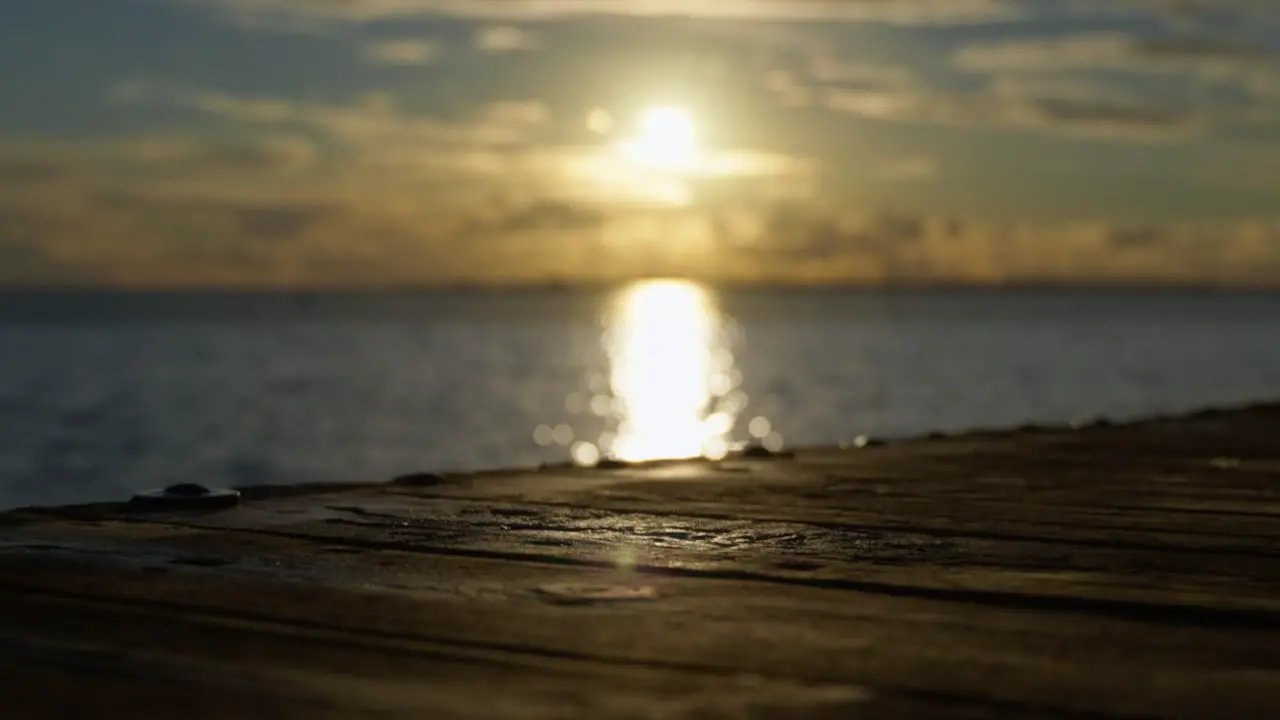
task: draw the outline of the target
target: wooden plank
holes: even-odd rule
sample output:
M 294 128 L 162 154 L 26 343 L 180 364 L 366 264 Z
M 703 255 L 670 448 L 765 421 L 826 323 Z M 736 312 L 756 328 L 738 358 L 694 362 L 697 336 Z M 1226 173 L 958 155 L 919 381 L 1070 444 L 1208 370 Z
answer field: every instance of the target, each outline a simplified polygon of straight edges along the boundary
M 16 513 L 0 518 L 0 668 L 11 681 L 11 717 L 56 717 L 65 712 L 116 709 L 136 717 L 267 717 L 1073 717 L 1280 717 L 1280 490 L 1279 407 L 1260 408 L 1083 431 L 1026 430 L 907 442 L 875 448 L 802 452 L 795 459 L 675 463 L 611 470 L 567 469 L 470 475 L 422 484 L 252 490 L 239 508 L 209 513 L 139 513 L 121 504 Z

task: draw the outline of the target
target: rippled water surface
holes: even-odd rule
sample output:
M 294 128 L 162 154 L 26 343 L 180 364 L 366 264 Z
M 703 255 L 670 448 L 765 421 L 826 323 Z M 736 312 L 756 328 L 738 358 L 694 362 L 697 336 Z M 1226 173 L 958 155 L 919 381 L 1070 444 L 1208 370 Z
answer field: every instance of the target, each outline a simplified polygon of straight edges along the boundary
M 1280 396 L 1280 295 L 991 292 L 737 291 L 719 294 L 690 285 L 670 282 L 633 286 L 616 293 L 531 291 L 328 295 L 0 294 L 0 506 L 64 503 L 121 497 L 130 491 L 183 480 L 217 485 L 382 479 L 411 470 L 493 468 L 575 458 L 715 455 L 752 437 L 773 446 L 834 443 L 859 434 L 891 436 L 1036 422 L 1064 422 L 1102 415 L 1120 418 Z

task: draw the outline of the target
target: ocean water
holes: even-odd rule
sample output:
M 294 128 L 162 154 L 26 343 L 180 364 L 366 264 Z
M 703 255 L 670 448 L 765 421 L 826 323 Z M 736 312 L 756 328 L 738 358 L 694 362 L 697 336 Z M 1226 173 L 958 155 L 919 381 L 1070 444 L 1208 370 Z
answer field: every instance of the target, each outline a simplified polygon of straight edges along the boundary
M 188 480 L 212 485 L 383 480 L 408 471 L 497 468 L 612 455 L 629 458 L 716 454 L 753 437 L 772 445 L 805 446 L 840 442 L 861 434 L 892 437 L 1034 422 L 1061 423 L 1105 416 L 1118 419 L 1280 397 L 1280 295 L 1252 294 L 996 291 L 709 290 L 672 282 L 635 286 L 611 293 L 588 291 L 451 291 L 367 294 L 170 294 L 12 293 L 0 295 L 0 507 L 119 499 L 136 490 Z

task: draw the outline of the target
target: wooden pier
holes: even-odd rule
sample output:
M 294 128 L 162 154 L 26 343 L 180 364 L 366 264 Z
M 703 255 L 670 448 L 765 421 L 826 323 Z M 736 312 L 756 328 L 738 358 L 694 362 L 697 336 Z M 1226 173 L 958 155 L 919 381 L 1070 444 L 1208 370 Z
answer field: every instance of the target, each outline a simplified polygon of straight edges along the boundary
M 970 718 L 1055 717 L 1280 718 L 1280 406 L 1261 406 L 1118 426 L 1018 430 L 799 452 L 795 457 L 750 457 L 588 469 L 570 467 L 441 477 L 425 474 L 386 484 L 247 489 L 236 507 L 213 510 L 104 505 L 17 511 L 0 517 L 0 716 L 8 720 L 75 717 L 178 718 Z

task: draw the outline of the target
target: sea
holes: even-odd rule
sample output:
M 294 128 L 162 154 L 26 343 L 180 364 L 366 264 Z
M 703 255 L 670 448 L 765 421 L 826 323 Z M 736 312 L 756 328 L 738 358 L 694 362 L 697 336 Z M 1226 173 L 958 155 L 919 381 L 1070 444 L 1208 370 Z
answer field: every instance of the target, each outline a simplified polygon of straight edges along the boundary
M 683 281 L 659 280 L 606 289 L 452 289 L 370 292 L 10 292 L 0 293 L 0 508 L 126 499 L 133 491 L 193 481 L 214 487 L 320 482 L 383 481 L 408 472 L 530 467 L 545 463 L 721 455 L 750 441 L 776 448 L 834 445 L 861 436 L 889 439 L 972 429 L 1127 419 L 1280 398 L 1280 295 L 1183 291 L 770 288 L 718 290 Z

